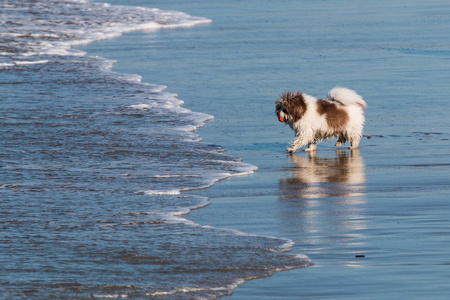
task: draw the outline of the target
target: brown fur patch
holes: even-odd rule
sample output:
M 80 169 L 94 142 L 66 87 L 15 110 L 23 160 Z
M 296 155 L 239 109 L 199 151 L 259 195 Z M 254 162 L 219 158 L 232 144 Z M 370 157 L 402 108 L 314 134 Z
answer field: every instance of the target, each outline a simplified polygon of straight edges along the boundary
M 344 130 L 349 118 L 348 114 L 345 110 L 340 108 L 334 103 L 324 100 L 318 100 L 317 103 L 317 112 L 321 115 L 326 114 L 325 119 L 326 117 L 327 124 L 332 130 L 337 131 L 342 131 Z
M 277 105 L 277 109 L 285 110 L 287 114 L 291 116 L 293 122 L 296 122 L 302 118 L 306 111 L 306 103 L 302 93 L 300 92 L 295 93 L 286 92 L 288 93 L 283 93 L 280 99 L 282 101 L 276 103 Z

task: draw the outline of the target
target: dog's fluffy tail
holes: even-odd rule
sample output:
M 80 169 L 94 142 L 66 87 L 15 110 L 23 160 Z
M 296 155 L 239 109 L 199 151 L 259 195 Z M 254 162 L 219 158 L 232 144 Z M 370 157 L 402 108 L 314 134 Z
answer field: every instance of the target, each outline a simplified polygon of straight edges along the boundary
M 332 89 L 331 89 L 328 94 L 328 98 L 337 101 L 341 102 L 342 104 L 347 106 L 356 104 L 360 105 L 363 109 L 367 108 L 367 105 L 360 95 L 358 95 L 355 91 L 345 88 L 340 87 L 336 87 Z

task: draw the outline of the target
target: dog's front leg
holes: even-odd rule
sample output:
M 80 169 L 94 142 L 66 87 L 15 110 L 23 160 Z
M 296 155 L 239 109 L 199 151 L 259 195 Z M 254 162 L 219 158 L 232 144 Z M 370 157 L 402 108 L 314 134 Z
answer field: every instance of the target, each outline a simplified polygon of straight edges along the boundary
M 308 144 L 308 139 L 303 138 L 305 137 L 297 136 L 296 138 L 291 144 L 292 147 L 286 148 L 287 152 L 291 153 L 291 154 L 298 150 L 300 148 Z
M 294 142 L 292 143 L 291 144 L 292 147 L 287 148 L 286 151 L 291 154 L 298 150 L 301 146 L 302 145 L 296 145 Z

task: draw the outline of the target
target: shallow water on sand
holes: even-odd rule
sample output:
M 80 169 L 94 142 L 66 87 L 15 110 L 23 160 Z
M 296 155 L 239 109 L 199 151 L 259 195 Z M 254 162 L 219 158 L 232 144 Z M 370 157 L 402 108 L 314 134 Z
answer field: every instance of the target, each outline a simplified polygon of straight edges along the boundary
M 229 153 L 259 167 L 258 172 L 251 176 L 226 180 L 200 194 L 211 198 L 212 205 L 192 213 L 187 217 L 197 223 L 292 239 L 295 243 L 293 252 L 307 253 L 314 263 L 313 267 L 275 274 L 272 278 L 251 281 L 234 291 L 233 297 L 241 299 L 252 297 L 264 298 L 399 299 L 446 299 L 450 293 L 449 277 L 450 225 L 450 142 L 448 97 L 450 72 L 449 7 L 445 1 L 413 1 L 402 5 L 389 1 L 373 2 L 341 1 L 334 3 L 286 1 L 207 2 L 190 2 L 188 7 L 179 1 L 168 1 L 163 5 L 170 10 L 176 8 L 212 19 L 212 25 L 194 28 L 189 36 L 181 39 L 178 31 L 164 31 L 150 41 L 145 32 L 123 36 L 122 42 L 138 41 L 136 57 L 129 57 L 116 41 L 107 41 L 89 50 L 110 53 L 115 57 L 127 57 L 127 63 L 115 65 L 118 70 L 132 70 L 151 82 L 163 82 L 177 91 L 191 109 L 214 114 L 216 119 L 198 131 L 205 141 L 225 147 Z M 335 150 L 332 142 L 320 143 L 316 155 L 299 152 L 287 157 L 283 150 L 294 136 L 290 129 L 279 124 L 273 112 L 275 99 L 285 90 L 301 90 L 316 97 L 324 97 L 329 89 L 337 85 L 352 88 L 359 92 L 368 104 L 364 136 L 359 151 Z

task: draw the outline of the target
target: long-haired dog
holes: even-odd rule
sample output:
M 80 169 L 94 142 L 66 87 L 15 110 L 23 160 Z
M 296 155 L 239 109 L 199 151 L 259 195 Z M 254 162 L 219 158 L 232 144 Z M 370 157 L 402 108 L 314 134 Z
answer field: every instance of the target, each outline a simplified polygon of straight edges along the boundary
M 283 93 L 281 97 L 275 102 L 276 106 L 276 112 L 279 121 L 287 123 L 295 132 L 296 137 L 290 148 L 286 148 L 289 153 L 293 153 L 303 146 L 308 145 L 305 151 L 314 151 L 316 148 L 316 143 L 326 139 L 337 137 L 336 147 L 343 145 L 346 141 L 350 141 L 350 149 L 357 148 L 361 139 L 363 127 L 365 120 L 364 115 L 364 111 L 367 107 L 366 102 L 355 91 L 340 87 L 335 87 L 329 91 L 327 99 L 319 100 L 309 95 L 298 92 L 292 92 Z

